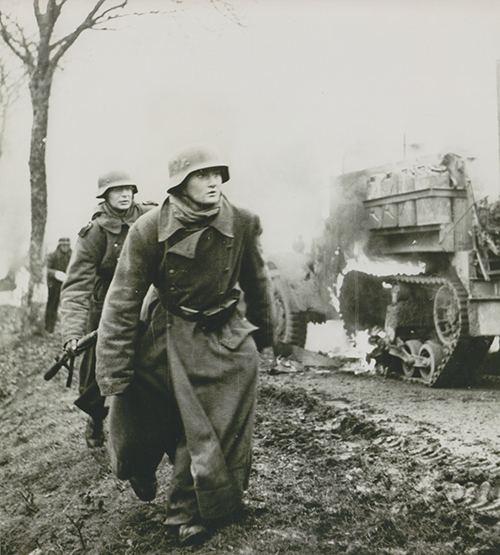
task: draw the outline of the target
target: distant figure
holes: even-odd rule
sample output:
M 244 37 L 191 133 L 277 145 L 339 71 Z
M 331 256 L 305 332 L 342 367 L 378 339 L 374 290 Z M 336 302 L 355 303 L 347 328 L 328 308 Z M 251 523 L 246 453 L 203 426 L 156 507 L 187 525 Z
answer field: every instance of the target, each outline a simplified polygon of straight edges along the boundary
M 58 244 L 56 250 L 48 255 L 47 260 L 47 276 L 48 296 L 45 314 L 45 330 L 49 333 L 53 333 L 57 319 L 57 315 L 62 284 L 66 278 L 66 271 L 72 253 L 70 239 L 66 237 L 63 237 L 58 240 Z
M 100 320 L 104 300 L 112 279 L 123 244 L 131 226 L 141 215 L 149 211 L 155 203 L 138 203 L 133 199 L 139 188 L 135 181 L 124 171 L 112 171 L 98 178 L 97 197 L 100 201 L 87 225 L 80 230 L 74 253 L 68 271 L 68 277 L 63 286 L 61 306 L 63 345 L 68 352 L 73 352 L 76 347 L 78 339 L 97 328 Z M 102 446 L 104 441 L 103 424 L 107 411 L 95 379 L 95 348 L 91 348 L 83 354 L 79 372 L 79 397 L 74 403 L 88 415 L 85 437 L 87 445 L 91 448 Z

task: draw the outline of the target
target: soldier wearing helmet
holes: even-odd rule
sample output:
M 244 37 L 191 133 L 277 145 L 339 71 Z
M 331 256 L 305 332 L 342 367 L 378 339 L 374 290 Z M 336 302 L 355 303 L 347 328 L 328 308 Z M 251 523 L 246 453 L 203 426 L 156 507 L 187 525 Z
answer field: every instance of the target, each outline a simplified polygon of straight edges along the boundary
M 229 179 L 228 164 L 210 149 L 197 147 L 182 151 L 169 162 L 168 196 L 161 206 L 152 210 L 137 222 L 128 235 L 104 307 L 97 343 L 97 380 L 102 394 L 110 397 L 110 448 L 113 470 L 120 479 L 127 479 L 138 497 L 146 502 L 152 500 L 157 492 L 156 469 L 165 452 L 173 465 L 165 524 L 176 531 L 182 544 L 201 542 L 219 520 L 235 517 L 241 507 L 242 494 L 248 483 L 250 468 L 258 352 L 272 344 L 272 328 L 268 280 L 259 245 L 261 227 L 258 217 L 231 204 L 220 189 Z M 146 308 L 143 300 L 153 284 L 154 298 Z M 240 298 L 246 302 L 244 310 Z
M 57 248 L 47 256 L 47 283 L 48 293 L 45 314 L 45 330 L 49 333 L 53 333 L 56 324 L 62 283 L 66 278 L 66 270 L 68 266 L 71 255 L 71 243 L 68 237 L 59 237 Z
M 112 171 L 98 178 L 97 198 L 102 199 L 92 214 L 91 221 L 81 229 L 62 290 L 61 309 L 64 347 L 70 351 L 75 349 L 78 338 L 97 328 L 101 315 L 103 303 L 112 278 L 125 239 L 131 225 L 142 215 L 153 207 L 153 203 L 135 203 L 134 196 L 137 192 L 137 184 L 127 173 L 120 171 Z M 104 398 L 100 395 L 95 379 L 95 348 L 90 348 L 82 357 L 79 375 L 79 390 L 80 396 L 74 403 L 88 415 L 85 437 L 90 448 L 104 444 L 103 423 L 107 410 L 104 404 Z

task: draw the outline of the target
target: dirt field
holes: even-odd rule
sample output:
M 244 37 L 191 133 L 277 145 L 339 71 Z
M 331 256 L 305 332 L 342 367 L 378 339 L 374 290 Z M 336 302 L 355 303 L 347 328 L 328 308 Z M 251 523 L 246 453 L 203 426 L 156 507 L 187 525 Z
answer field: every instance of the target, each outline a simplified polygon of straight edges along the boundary
M 165 461 L 159 473 L 160 491 L 154 503 L 140 503 L 126 483 L 119 482 L 110 474 L 105 449 L 89 451 L 84 444 L 82 416 L 72 404 L 75 393 L 65 389 L 63 375 L 46 384 L 40 376 L 58 348 L 58 337 L 36 338 L 29 344 L 4 346 L 0 349 L 0 415 L 3 423 L 0 433 L 0 554 L 99 554 L 202 553 L 275 554 L 279 553 L 422 554 L 500 554 L 500 424 L 498 415 L 500 390 L 495 382 L 470 390 L 429 390 L 413 384 L 338 371 L 309 369 L 299 372 L 283 365 L 287 373 L 269 374 L 263 360 L 255 444 L 255 456 L 246 518 L 217 532 L 202 548 L 179 548 L 163 527 L 169 466 Z

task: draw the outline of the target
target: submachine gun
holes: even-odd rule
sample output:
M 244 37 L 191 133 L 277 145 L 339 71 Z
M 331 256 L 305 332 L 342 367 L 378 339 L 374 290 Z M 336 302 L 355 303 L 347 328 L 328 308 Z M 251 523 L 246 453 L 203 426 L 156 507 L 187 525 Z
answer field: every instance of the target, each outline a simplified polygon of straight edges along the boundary
M 56 357 L 56 361 L 44 374 L 44 379 L 47 381 L 51 380 L 63 367 L 67 369 L 68 373 L 66 383 L 66 387 L 70 387 L 72 383 L 74 368 L 74 364 L 75 358 L 93 346 L 97 340 L 97 330 L 95 330 L 80 338 L 77 343 L 76 347 L 72 353 L 64 351 L 58 356 Z

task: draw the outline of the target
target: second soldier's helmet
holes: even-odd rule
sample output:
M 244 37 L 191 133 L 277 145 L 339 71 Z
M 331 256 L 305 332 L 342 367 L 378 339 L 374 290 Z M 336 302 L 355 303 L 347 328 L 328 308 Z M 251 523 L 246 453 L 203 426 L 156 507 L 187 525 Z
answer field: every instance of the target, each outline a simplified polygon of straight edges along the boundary
M 104 198 L 107 191 L 112 188 L 116 187 L 129 186 L 133 187 L 133 192 L 135 195 L 138 191 L 136 182 L 126 173 L 121 171 L 111 171 L 99 177 L 98 182 L 97 194 L 96 197 L 99 198 Z
M 229 180 L 229 169 L 227 163 L 223 161 L 217 152 L 212 149 L 202 146 L 196 146 L 187 148 L 180 151 L 169 161 L 169 182 L 167 191 L 170 192 L 181 186 L 189 175 L 194 172 L 202 169 L 215 168 L 219 168 L 221 171 L 223 183 Z

